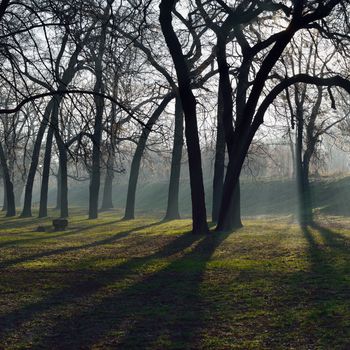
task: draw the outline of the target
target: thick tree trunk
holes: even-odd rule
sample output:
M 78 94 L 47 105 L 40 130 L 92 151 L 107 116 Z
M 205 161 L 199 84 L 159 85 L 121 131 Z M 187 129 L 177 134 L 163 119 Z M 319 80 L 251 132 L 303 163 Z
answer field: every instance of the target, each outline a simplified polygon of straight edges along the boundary
M 57 144 L 59 152 L 59 156 L 60 178 L 60 217 L 65 218 L 69 216 L 68 203 L 68 187 L 67 164 L 67 151 L 64 143 L 59 134 L 59 130 L 55 130 L 55 137 Z
M 232 207 L 233 203 L 232 203 L 235 191 L 236 191 L 236 198 L 234 201 L 238 201 L 240 197 L 238 183 L 239 185 L 239 178 L 248 150 L 258 126 L 256 128 L 247 132 L 246 134 L 242 134 L 237 137 L 235 144 L 231 147 L 234 151 L 235 157 L 230 157 L 228 162 L 223 191 L 218 223 L 216 229 L 218 231 L 230 231 L 238 228 L 242 226 L 241 219 L 237 219 L 240 212 L 235 212 Z M 232 221 L 232 217 L 236 217 L 236 221 Z
M 6 159 L 4 151 L 1 142 L 0 145 L 0 162 L 3 174 L 5 186 L 6 188 L 6 217 L 11 217 L 16 215 L 15 199 L 14 194 L 12 181 L 11 181 Z
M 134 154 L 131 165 L 130 170 L 128 186 L 126 206 L 124 215 L 123 220 L 131 220 L 135 218 L 135 201 L 137 185 L 141 161 L 145 146 L 145 142 L 141 140 L 142 135 L 141 135 Z
M 183 112 L 180 97 L 177 97 L 175 107 L 175 117 L 174 140 L 172 155 L 171 169 L 169 185 L 168 194 L 168 198 L 166 214 L 164 220 L 171 220 L 180 219 L 179 206 L 179 184 L 180 180 L 181 164 L 183 145 Z
M 125 209 L 124 220 L 129 220 L 134 219 L 135 213 L 135 201 L 137 185 L 141 161 L 146 145 L 147 140 L 152 128 L 167 105 L 174 97 L 175 95 L 174 93 L 170 93 L 165 96 L 163 100 L 154 112 L 148 121 L 143 129 L 140 137 L 138 141 L 131 165 L 129 179 L 127 197 L 126 205 Z
M 207 221 L 203 178 L 201 157 L 196 116 L 196 103 L 191 91 L 191 95 L 187 97 L 185 92 L 181 96 L 182 103 L 184 107 L 186 127 L 185 132 L 189 163 L 191 193 L 192 205 L 193 233 L 198 234 L 204 234 L 209 231 Z
M 224 184 L 223 186 L 225 147 L 222 138 L 224 137 L 228 149 L 229 161 L 228 167 L 232 165 L 236 160 L 238 147 L 234 147 L 234 141 L 236 137 L 236 131 L 233 127 L 233 112 L 232 89 L 230 78 L 229 69 L 226 56 L 226 45 L 229 28 L 227 22 L 221 32 L 217 34 L 217 58 L 219 69 L 218 116 L 218 127 L 217 146 L 215 163 L 217 170 L 215 181 L 218 190 L 213 193 L 213 201 L 215 196 L 215 206 L 213 205 L 213 221 L 219 221 L 217 230 L 231 231 L 242 227 L 240 204 L 240 188 L 238 176 L 230 194 L 225 193 L 225 199 L 223 198 Z M 239 78 L 238 93 L 241 99 L 237 101 L 236 112 L 236 123 L 238 123 L 244 108 L 246 96 L 246 72 L 242 68 Z M 225 217 L 224 222 L 220 221 L 220 212 L 225 212 Z M 241 66 L 246 68 L 246 63 Z M 229 171 L 226 175 L 228 177 Z
M 188 156 L 190 179 L 192 207 L 192 220 L 193 218 L 192 232 L 196 234 L 202 234 L 209 232 L 207 221 L 202 166 L 196 111 L 196 101 L 191 88 L 191 79 L 187 61 L 183 54 L 181 45 L 176 35 L 172 25 L 172 10 L 176 0 L 165 1 L 167 0 L 162 0 L 160 6 L 160 22 L 163 34 L 173 60 L 175 67 L 179 85 L 179 91 L 185 118 L 185 133 Z
M 53 128 L 49 127 L 47 136 L 45 153 L 43 165 L 43 169 L 40 199 L 39 216 L 40 218 L 48 216 L 47 215 L 48 192 L 48 191 L 50 171 L 51 159 L 52 146 L 53 136 Z
M 227 223 L 229 230 L 234 230 L 238 229 L 242 227 L 241 214 L 240 192 L 240 183 L 238 179 L 237 186 L 236 184 L 235 189 L 230 203 L 229 210 L 228 209 L 229 214 L 227 219 Z
M 89 219 L 96 219 L 98 216 L 98 209 L 101 173 L 101 155 L 100 157 L 101 149 L 102 124 L 104 105 L 104 99 L 96 95 L 94 98 L 96 109 L 93 138 L 92 170 L 89 191 Z M 94 92 L 99 93 L 103 91 L 103 57 L 105 49 L 106 37 L 106 24 L 105 22 L 110 8 L 108 4 L 104 11 L 104 18 L 101 24 L 102 26 L 100 36 L 97 56 L 95 62 L 95 72 L 96 80 L 94 88 Z
M 219 88 L 218 108 L 217 113 L 217 133 L 216 144 L 215 157 L 214 170 L 213 185 L 212 208 L 212 222 L 216 223 L 218 219 L 219 212 L 222 195 L 224 178 L 225 166 L 225 134 L 222 120 L 223 106 L 222 96 Z

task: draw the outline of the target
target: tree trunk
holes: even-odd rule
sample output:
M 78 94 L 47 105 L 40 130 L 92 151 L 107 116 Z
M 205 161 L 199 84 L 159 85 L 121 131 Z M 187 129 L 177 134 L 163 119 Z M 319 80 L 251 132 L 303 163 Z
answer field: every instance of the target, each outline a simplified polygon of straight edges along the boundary
M 103 196 L 101 208 L 101 210 L 106 210 L 111 209 L 115 206 L 113 206 L 112 195 L 113 188 L 114 172 L 114 166 L 113 168 L 114 158 L 114 152 L 112 152 L 113 154 L 109 154 L 108 156 L 106 173 L 104 185 Z
M 240 214 L 240 209 L 236 208 L 234 212 L 232 206 L 234 202 L 239 201 L 240 196 L 238 184 L 239 184 L 239 178 L 248 150 L 258 126 L 252 130 L 248 130 L 246 134 L 240 134 L 236 139 L 235 143 L 232 147 L 232 151 L 234 150 L 235 157 L 230 157 L 228 162 L 220 208 L 218 223 L 216 229 L 218 231 L 231 231 L 242 226 L 241 219 L 237 219 Z M 232 221 L 232 217 L 236 217 L 236 221 Z M 236 192 L 236 199 L 231 199 L 235 197 L 234 192 Z
M 92 170 L 89 191 L 89 219 L 96 219 L 98 216 L 98 208 L 100 184 L 101 172 L 101 156 L 100 158 L 101 150 L 102 124 L 104 105 L 104 100 L 102 97 L 95 95 L 94 100 L 96 108 L 96 113 L 95 117 L 93 139 Z M 106 37 L 106 22 L 110 7 L 108 3 L 104 11 L 104 17 L 101 25 L 102 27 L 99 39 L 98 51 L 95 63 L 95 72 L 96 80 L 94 88 L 94 92 L 99 93 L 103 91 L 103 57 L 105 49 Z
M 6 181 L 4 177 L 3 178 L 3 187 L 4 185 L 3 189 L 4 193 L 3 191 L 3 203 L 2 210 L 0 210 L 5 212 L 7 209 L 7 201 L 6 186 Z
M 233 111 L 232 88 L 230 79 L 229 66 L 227 62 L 226 51 L 226 47 L 230 24 L 224 23 L 220 32 L 217 33 L 217 59 L 219 70 L 218 113 L 218 128 L 217 145 L 215 165 L 217 172 L 214 184 L 218 187 L 218 191 L 213 189 L 213 202 L 215 200 L 215 205 L 213 204 L 213 221 L 219 221 L 218 228 L 230 231 L 242 227 L 240 205 L 240 188 L 238 178 L 230 193 L 225 193 L 225 200 L 223 197 L 223 186 L 225 151 L 225 142 L 227 145 L 229 160 L 229 166 L 235 162 L 237 156 L 236 152 L 237 148 L 234 147 L 235 133 L 233 126 Z M 247 62 L 244 62 L 240 71 L 237 89 L 237 93 L 240 97 L 236 102 L 236 124 L 238 124 L 244 109 L 246 98 Z M 220 212 L 225 211 L 225 223 L 220 222 Z M 225 175 L 228 176 L 229 172 Z
M 45 153 L 43 167 L 42 182 L 41 186 L 40 201 L 39 214 L 39 218 L 46 217 L 47 215 L 48 190 L 50 172 L 51 156 L 52 149 L 53 133 L 53 128 L 49 127 L 47 136 Z
M 14 194 L 12 180 L 11 182 L 9 171 L 6 160 L 5 154 L 1 142 L 0 144 L 0 162 L 3 174 L 5 186 L 6 188 L 6 217 L 11 217 L 16 215 L 15 199 Z
M 201 234 L 209 232 L 207 221 L 202 167 L 201 154 L 198 131 L 196 108 L 196 101 L 191 88 L 191 79 L 188 64 L 183 54 L 181 45 L 172 25 L 172 10 L 176 0 L 165 1 L 167 0 L 162 0 L 160 6 L 160 23 L 163 34 L 174 63 L 179 85 L 179 91 L 185 118 L 185 135 L 188 154 L 192 207 L 192 232 L 196 234 Z
M 174 93 L 170 93 L 165 96 L 163 100 L 153 113 L 143 129 L 140 137 L 138 141 L 131 165 L 129 179 L 127 197 L 125 212 L 123 220 L 129 220 L 134 219 L 135 211 L 135 203 L 136 191 L 141 161 L 146 145 L 147 140 L 152 128 L 167 105 L 174 97 Z
M 112 198 L 113 188 L 114 172 L 115 158 L 116 136 L 113 130 L 113 125 L 115 125 L 116 109 L 114 104 L 112 107 L 112 115 L 111 130 L 110 143 L 108 146 L 108 156 L 106 166 L 106 170 L 102 201 L 101 210 L 106 210 L 114 208 Z
M 67 170 L 68 172 L 67 165 L 67 151 L 66 146 L 62 138 L 60 133 L 59 116 L 59 106 L 62 98 L 58 98 L 53 101 L 55 102 L 52 115 L 51 122 L 51 126 L 53 129 L 56 142 L 59 153 L 59 157 L 60 179 L 61 184 L 60 193 L 60 217 L 64 218 L 68 217 L 68 179 Z
M 25 189 L 24 201 L 22 210 L 21 217 L 31 217 L 32 215 L 31 209 L 32 203 L 32 198 L 33 186 L 37 168 L 39 160 L 41 146 L 43 138 L 54 103 L 54 98 L 48 104 L 45 110 L 44 114 L 43 119 L 40 124 L 40 125 L 34 145 L 31 161 L 30 167 L 28 173 Z
M 167 207 L 166 214 L 164 220 L 171 220 L 180 219 L 179 208 L 179 184 L 180 180 L 181 164 L 183 144 L 183 112 L 180 97 L 177 97 L 175 107 L 175 120 L 174 137 L 174 141 L 172 155 L 171 169 L 169 186 Z
M 296 177 L 298 197 L 299 211 L 299 222 L 301 226 L 306 226 L 312 224 L 313 220 L 312 208 L 310 187 L 308 173 L 308 167 L 309 166 L 305 167 L 302 157 L 303 151 L 302 147 L 303 143 L 303 119 L 300 113 L 302 112 L 297 111 L 298 116 L 297 125 L 297 131 L 296 148 L 295 152 L 296 156 Z
M 55 130 L 55 137 L 57 144 L 59 152 L 60 179 L 60 185 L 61 189 L 60 194 L 60 217 L 65 218 L 69 216 L 68 205 L 68 187 L 67 164 L 67 153 L 65 145 L 60 135 L 58 130 Z
M 101 149 L 102 123 L 104 103 L 103 98 L 95 97 L 96 112 L 94 129 L 93 140 L 92 168 L 90 185 L 89 188 L 89 219 L 96 219 L 98 216 L 99 188 L 100 190 L 100 155 Z
M 137 185 L 141 161 L 145 146 L 146 141 L 142 141 L 142 135 L 141 135 L 134 154 L 131 165 L 130 170 L 128 186 L 127 197 L 125 211 L 123 219 L 126 220 L 131 220 L 135 218 L 135 201 Z
M 242 227 L 241 214 L 240 192 L 240 184 L 239 179 L 238 181 L 233 194 L 228 212 L 229 212 L 229 217 L 228 215 L 227 223 L 229 230 L 234 230 L 238 229 Z
M 61 206 L 61 186 L 61 170 L 60 166 L 59 166 L 56 178 L 57 180 L 57 186 L 56 201 L 56 205 L 55 209 L 58 210 L 60 210 Z
M 118 142 L 117 139 L 117 134 L 119 126 L 123 124 L 116 123 L 116 106 L 114 103 L 111 108 L 111 121 L 110 136 L 110 140 L 107 151 L 108 155 L 106 166 L 106 170 L 102 201 L 101 210 L 106 210 L 114 208 L 112 196 L 113 192 L 114 168 L 115 169 L 116 146 Z M 115 77 L 113 91 L 113 98 L 117 99 L 118 76 L 116 73 Z
M 219 212 L 222 195 L 224 178 L 225 166 L 225 134 L 223 126 L 222 117 L 223 107 L 222 94 L 219 88 L 218 108 L 217 113 L 217 134 L 216 143 L 215 158 L 214 169 L 213 186 L 212 209 L 212 222 L 216 223 L 218 219 Z

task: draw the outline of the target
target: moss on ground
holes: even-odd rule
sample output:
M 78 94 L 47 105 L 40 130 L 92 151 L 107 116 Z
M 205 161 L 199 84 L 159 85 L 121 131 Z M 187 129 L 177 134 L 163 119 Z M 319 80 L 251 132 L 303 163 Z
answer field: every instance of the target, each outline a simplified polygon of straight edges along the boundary
M 252 220 L 245 222 L 245 228 L 230 234 L 213 233 L 196 237 L 189 233 L 191 223 L 187 220 L 164 222 L 148 217 L 142 217 L 132 221 L 121 221 L 114 212 L 103 213 L 99 220 L 87 220 L 85 214 L 76 210 L 67 231 L 55 232 L 50 228 L 50 220 L 0 218 L 0 348 L 9 349 L 279 349 L 348 349 L 350 342 L 350 233 L 347 221 L 333 218 L 302 230 L 288 218 L 272 220 Z M 38 225 L 45 225 L 49 232 L 34 232 Z

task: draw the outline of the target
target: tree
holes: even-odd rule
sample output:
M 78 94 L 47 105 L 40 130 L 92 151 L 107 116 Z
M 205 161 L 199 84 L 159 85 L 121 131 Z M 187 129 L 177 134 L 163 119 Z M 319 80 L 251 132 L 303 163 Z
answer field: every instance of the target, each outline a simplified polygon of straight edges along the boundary
M 96 94 L 94 100 L 96 109 L 96 113 L 94 123 L 94 132 L 92 138 L 93 145 L 92 162 L 92 167 L 90 187 L 89 206 L 89 219 L 94 219 L 98 217 L 98 205 L 100 182 L 100 169 L 101 165 L 100 158 L 101 146 L 102 128 L 102 124 L 104 105 L 104 99 Z M 98 43 L 97 52 L 95 56 L 95 73 L 96 79 L 94 88 L 94 92 L 99 93 L 103 93 L 103 57 L 106 45 L 107 27 L 107 23 L 109 19 L 112 3 L 113 5 L 113 0 L 108 1 L 101 20 L 101 30 Z
M 287 103 L 289 110 L 291 122 L 287 124 L 296 129 L 295 136 L 295 174 L 297 182 L 299 201 L 299 221 L 302 226 L 313 224 L 313 212 L 312 197 L 309 178 L 311 161 L 316 156 L 317 150 L 323 136 L 346 118 L 340 115 L 335 116 L 329 113 L 329 106 L 334 94 L 321 86 L 314 87 L 298 83 L 286 89 L 283 101 Z M 302 34 L 293 38 L 282 62 L 285 72 L 284 76 L 290 72 L 294 75 L 304 73 L 315 76 L 324 77 L 330 69 L 329 66 L 333 63 L 338 62 L 336 49 L 324 50 L 324 43 L 317 32 L 309 31 L 306 36 Z M 326 97 L 330 94 L 330 98 Z
M 325 80 L 308 76 L 297 75 L 278 84 L 263 98 L 265 85 L 274 67 L 285 49 L 291 41 L 296 32 L 306 28 L 318 26 L 319 22 L 330 15 L 332 11 L 341 1 L 331 1 L 307 4 L 302 1 L 295 1 L 291 7 L 286 7 L 280 3 L 268 2 L 262 5 L 261 9 L 275 12 L 279 11 L 288 15 L 288 24 L 284 29 L 263 39 L 256 32 L 257 42 L 252 45 L 245 35 L 242 27 L 235 27 L 235 36 L 242 52 L 242 60 L 238 72 L 238 86 L 242 81 L 242 92 L 237 87 L 237 97 L 239 101 L 241 113 L 236 116 L 235 130 L 226 139 L 227 147 L 231 149 L 232 156 L 230 157 L 225 178 L 224 188 L 217 230 L 228 230 L 233 229 L 230 218 L 230 204 L 232 200 L 235 188 L 238 183 L 239 176 L 250 145 L 255 134 L 263 122 L 266 110 L 278 93 L 293 82 L 302 81 L 319 85 L 326 84 L 332 84 L 332 80 Z M 263 51 L 264 53 L 257 68 L 254 66 L 255 75 L 252 83 L 247 85 L 254 61 Z M 245 9 L 239 14 L 239 18 L 250 15 L 256 4 L 251 4 L 252 8 Z M 232 121 L 231 117 L 228 113 L 226 118 L 224 117 L 225 128 L 231 129 Z M 225 9 L 228 16 L 236 14 L 228 5 Z M 260 99 L 264 100 L 259 104 Z M 266 4 L 270 6 L 264 8 Z
M 159 18 L 163 34 L 174 64 L 177 76 L 181 101 L 184 113 L 186 126 L 185 133 L 188 155 L 190 178 L 192 207 L 193 233 L 198 234 L 208 233 L 208 228 L 206 214 L 205 197 L 203 181 L 203 177 L 201 159 L 201 154 L 198 135 L 198 130 L 196 112 L 196 100 L 193 94 L 191 84 L 191 78 L 186 59 L 182 51 L 181 45 L 172 25 L 172 10 L 175 4 L 175 0 L 162 0 L 160 4 L 160 16 Z

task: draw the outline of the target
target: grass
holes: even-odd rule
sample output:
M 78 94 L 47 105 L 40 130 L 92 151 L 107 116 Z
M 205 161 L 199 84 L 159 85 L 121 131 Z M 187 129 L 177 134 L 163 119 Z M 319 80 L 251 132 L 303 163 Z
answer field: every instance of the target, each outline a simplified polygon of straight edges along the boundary
M 165 223 L 151 217 L 142 217 L 133 221 L 121 221 L 114 212 L 103 213 L 100 219 L 88 221 L 84 214 L 76 210 L 66 232 L 34 232 L 38 225 L 50 226 L 50 220 L 0 218 L 0 348 L 9 349 L 348 349 L 350 342 L 350 235 L 348 219 L 329 218 L 312 227 L 301 229 L 288 218 L 246 221 L 244 228 L 234 233 L 197 236 L 190 234 L 190 220 L 181 220 Z

